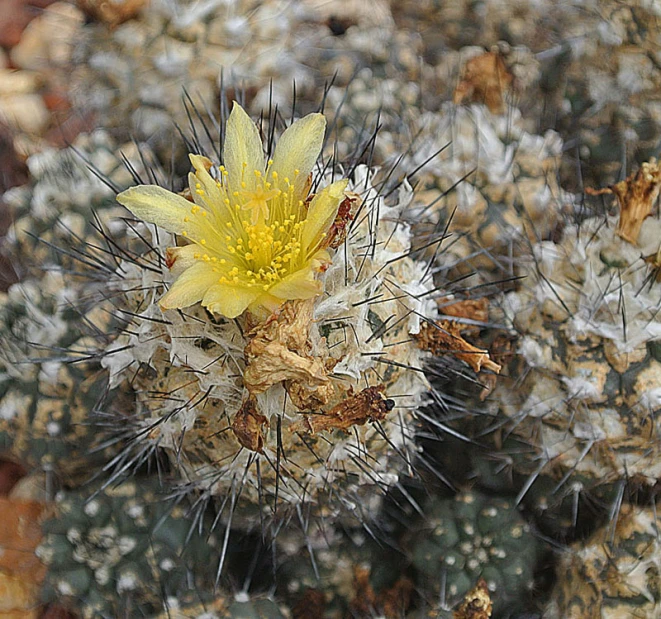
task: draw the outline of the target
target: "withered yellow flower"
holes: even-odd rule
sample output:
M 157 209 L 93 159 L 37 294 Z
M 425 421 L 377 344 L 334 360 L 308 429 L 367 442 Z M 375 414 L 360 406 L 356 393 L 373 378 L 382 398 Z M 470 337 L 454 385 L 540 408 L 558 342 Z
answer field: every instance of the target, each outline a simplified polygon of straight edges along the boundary
M 280 137 L 272 159 L 266 162 L 258 129 L 242 107 L 235 102 L 227 123 L 223 154 L 224 165 L 215 168 L 210 160 L 200 155 L 189 155 L 194 171 L 188 175 L 194 204 L 181 196 L 154 185 L 132 187 L 118 195 L 117 200 L 139 218 L 188 240 L 188 245 L 168 249 L 168 262 L 177 278 L 159 302 L 163 309 L 184 308 L 199 302 L 212 312 L 231 318 L 238 316 L 247 309 L 255 312 L 274 309 L 286 300 L 311 298 L 323 290 L 315 275 L 331 258 L 323 246 L 323 240 L 335 217 L 347 184 L 346 180 L 334 182 L 308 200 L 310 188 L 309 178 L 322 147 L 326 123 L 322 114 L 311 114 L 292 124 Z

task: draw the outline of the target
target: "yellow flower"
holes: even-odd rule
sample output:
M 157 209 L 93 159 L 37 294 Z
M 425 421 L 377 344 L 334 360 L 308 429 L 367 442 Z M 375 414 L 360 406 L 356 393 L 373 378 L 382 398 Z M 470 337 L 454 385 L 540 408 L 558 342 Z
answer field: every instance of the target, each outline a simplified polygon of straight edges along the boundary
M 333 183 L 308 200 L 310 187 L 309 176 L 321 150 L 326 122 L 322 114 L 311 114 L 291 125 L 281 136 L 271 161 L 265 162 L 263 148 L 257 127 L 242 108 L 235 103 L 227 123 L 223 155 L 224 165 L 214 169 L 211 160 L 199 155 L 189 155 L 194 171 L 189 174 L 189 184 L 194 204 L 181 196 L 154 185 L 133 187 L 118 195 L 117 200 L 139 218 L 186 238 L 191 244 L 168 249 L 168 262 L 178 277 L 159 303 L 163 309 L 184 308 L 199 302 L 211 311 L 232 318 L 246 311 L 272 310 L 286 300 L 310 298 L 322 292 L 322 286 L 313 275 L 331 258 L 323 247 L 323 239 L 334 219 L 347 184 L 346 179 Z

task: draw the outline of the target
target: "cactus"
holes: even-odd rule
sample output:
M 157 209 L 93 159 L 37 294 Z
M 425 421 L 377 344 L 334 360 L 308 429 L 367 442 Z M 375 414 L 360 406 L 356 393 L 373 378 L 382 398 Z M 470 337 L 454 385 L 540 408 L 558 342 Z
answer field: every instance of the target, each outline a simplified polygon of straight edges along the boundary
M 637 245 L 623 238 L 623 225 L 617 235 L 615 219 L 594 217 L 566 228 L 560 244 L 546 242 L 536 245 L 526 271 L 530 284 L 506 296 L 502 309 L 519 334 L 519 350 L 527 368 L 511 367 L 512 379 L 520 379 L 516 389 L 503 379 L 492 395 L 492 410 L 498 409 L 507 432 L 519 443 L 511 450 L 514 468 L 531 476 L 527 488 L 541 473 L 556 479 L 555 496 L 565 494 L 573 485 L 591 493 L 613 494 L 613 487 L 625 482 L 649 486 L 661 477 L 658 454 L 661 446 L 657 430 L 648 423 L 659 407 L 661 369 L 656 342 L 661 336 L 661 326 L 656 315 L 659 306 L 658 283 L 644 257 L 657 253 L 661 224 L 655 217 L 645 220 Z
M 557 224 L 566 198 L 558 183 L 557 173 L 562 149 L 562 140 L 555 132 L 549 131 L 542 136 L 527 132 L 519 110 L 511 107 L 506 115 L 493 114 L 483 105 L 459 106 L 445 103 L 440 112 L 422 114 L 416 125 L 421 134 L 427 136 L 403 166 L 414 169 L 432 156 L 421 177 L 427 189 L 417 196 L 418 211 L 416 232 L 422 237 L 446 229 L 454 234 L 443 244 L 444 251 L 437 253 L 438 260 L 446 268 L 458 268 L 463 274 L 475 269 L 482 278 L 503 278 L 516 272 L 511 257 L 527 252 L 528 242 L 547 237 Z
M 659 529 L 661 521 L 655 509 L 624 505 L 614 521 L 596 531 L 588 540 L 574 544 L 563 553 L 557 567 L 557 580 L 544 616 L 550 619 L 579 616 L 601 617 L 605 619 L 620 617 L 638 617 L 642 618 L 658 616 L 661 606 L 661 549 L 659 545 Z
M 108 375 L 93 358 L 93 351 L 98 345 L 99 335 L 111 329 L 112 315 L 108 306 L 101 303 L 85 313 L 82 306 L 80 287 L 65 280 L 61 272 L 53 271 L 46 273 L 41 280 L 30 279 L 14 285 L 0 297 L 0 454 L 15 458 L 29 468 L 39 468 L 59 476 L 69 485 L 90 474 L 90 465 L 101 466 L 112 450 L 106 448 L 91 456 L 99 435 L 92 413 L 108 393 Z M 114 391 L 113 398 L 120 398 L 119 391 Z
M 89 485 L 74 491 L 61 491 L 56 497 L 56 515 L 43 524 L 43 540 L 36 553 L 47 567 L 42 596 L 47 602 L 71 597 L 75 607 L 86 617 L 112 617 L 155 612 L 164 597 L 182 595 L 192 588 L 211 589 L 214 571 L 208 568 L 218 561 L 219 552 L 214 536 L 201 533 L 182 507 L 172 507 L 161 493 L 158 480 L 136 478 L 119 486 Z
M 270 511 L 275 509 L 275 498 L 286 505 L 329 500 L 328 516 L 342 510 L 361 518 L 375 511 L 382 490 L 393 484 L 414 453 L 415 409 L 424 399 L 428 386 L 420 370 L 426 354 L 407 338 L 419 329 L 422 318 L 435 316 L 435 304 L 427 298 L 432 289 L 423 264 L 408 257 L 411 240 L 409 228 L 397 220 L 411 196 L 403 189 L 398 203 L 389 207 L 371 186 L 368 169 L 358 168 L 354 185 L 363 194 L 345 202 L 361 215 L 345 244 L 336 251 L 332 264 L 321 277 L 325 293 L 313 302 L 291 303 L 282 310 L 282 323 L 291 325 L 291 337 L 309 339 L 304 357 L 313 358 L 334 372 L 321 380 L 324 389 L 312 398 L 293 381 L 259 390 L 257 416 L 244 408 L 246 387 L 240 375 L 245 372 L 247 338 L 239 323 L 212 316 L 198 305 L 183 313 L 160 310 L 154 301 L 168 272 L 147 270 L 139 263 L 122 265 L 113 286 L 125 294 L 128 310 L 136 315 L 108 352 L 119 351 L 104 358 L 113 386 L 130 378 L 136 390 L 137 415 L 131 418 L 137 438 L 131 446 L 139 450 L 158 445 L 167 451 L 182 477 L 199 490 L 221 496 L 240 492 L 240 503 Z M 301 414 L 319 407 L 341 416 L 344 405 L 353 417 L 334 424 L 331 417 Z M 247 417 L 258 421 L 257 430 L 238 427 Z M 335 390 L 340 389 L 348 403 L 338 402 Z M 256 513 L 242 520 L 243 525 L 254 522 Z M 375 249 L 366 256 L 364 248 L 371 244 Z
M 110 222 L 117 237 L 125 233 L 124 223 L 116 219 L 122 210 L 113 200 L 112 186 L 121 187 L 130 183 L 132 178 L 113 140 L 102 130 L 92 134 L 79 136 L 72 147 L 60 150 L 50 149 L 28 159 L 31 183 L 7 191 L 3 198 L 13 212 L 14 220 L 8 231 L 5 247 L 23 280 L 0 296 L 1 329 L 0 334 L 0 389 L 2 414 L 0 418 L 0 448 L 30 467 L 38 467 L 62 476 L 65 483 L 75 483 L 90 472 L 90 464 L 102 462 L 109 452 L 89 457 L 100 435 L 92 414 L 108 392 L 107 373 L 99 366 L 97 353 L 108 333 L 115 329 L 112 307 L 107 298 L 106 281 L 108 270 L 102 266 L 106 253 L 94 227 Z M 134 170 L 143 172 L 150 153 L 139 153 L 135 145 L 129 144 L 121 148 Z M 106 184 L 95 173 L 105 178 Z
M 338 531 L 326 527 L 313 533 L 308 531 L 304 540 L 300 540 L 300 535 L 292 534 L 291 530 L 278 537 L 277 542 L 283 557 L 277 573 L 278 595 L 287 601 L 294 612 L 294 616 L 339 619 L 346 617 L 403 616 L 411 603 L 413 595 L 413 583 L 404 569 L 406 565 L 401 552 L 380 534 L 378 542 L 365 535 L 364 531 Z M 306 547 L 310 555 L 302 561 L 300 549 Z
M 77 273 L 85 266 L 87 271 L 95 269 L 94 261 L 79 261 L 66 253 L 78 250 L 85 258 L 91 247 L 100 245 L 94 226 L 111 224 L 115 234 L 124 227 L 119 218 L 123 212 L 114 200 L 114 192 L 132 184 L 133 177 L 122 157 L 126 157 L 129 166 L 136 174 L 146 176 L 145 165 L 153 169 L 153 160 L 148 146 L 130 143 L 119 145 L 102 129 L 89 134 L 81 134 L 69 148 L 59 150 L 52 148 L 31 156 L 27 161 L 31 180 L 27 185 L 12 188 L 4 194 L 3 199 L 13 216 L 13 222 L 8 231 L 3 251 L 10 254 L 15 269 L 23 276 L 28 273 L 38 278 L 48 268 L 75 268 Z
M 442 595 L 448 608 L 452 608 L 472 588 L 479 578 L 483 578 L 493 599 L 494 611 L 500 613 L 522 610 L 531 605 L 531 595 L 534 584 L 534 572 L 541 555 L 541 547 L 531 527 L 521 516 L 513 502 L 499 498 L 493 498 L 474 492 L 462 492 L 452 499 L 430 498 L 423 507 L 424 519 L 417 531 L 411 534 L 408 546 L 418 577 L 418 584 L 426 600 L 432 604 Z
M 3 197 L 14 213 L 6 245 L 22 282 L 0 296 L 0 452 L 63 483 L 58 517 L 48 523 L 41 554 L 49 566 L 46 600 L 68 593 L 87 616 L 275 617 L 314 613 L 323 600 L 324 616 L 419 613 L 446 617 L 481 575 L 494 594 L 496 615 L 530 611 L 530 589 L 540 546 L 513 506 L 523 501 L 558 539 L 571 524 L 583 536 L 638 489 L 650 494 L 661 478 L 657 415 L 661 407 L 660 221 L 652 215 L 634 240 L 612 217 L 593 217 L 569 202 L 557 177 L 562 151 L 579 154 L 585 178 L 609 179 L 621 173 L 622 162 L 656 155 L 660 145 L 658 7 L 650 1 L 586 3 L 474 2 L 349 2 L 257 0 L 131 0 L 113 3 L 79 0 L 95 20 L 82 28 L 74 59 L 71 98 L 122 139 L 135 134 L 173 163 L 172 179 L 189 171 L 174 127 L 188 124 L 181 87 L 187 88 L 207 129 L 186 144 L 192 152 L 221 152 L 206 140 L 226 130 L 210 118 L 236 97 L 256 115 L 271 106 L 260 127 L 266 137 L 292 107 L 307 111 L 336 70 L 337 79 L 322 95 L 339 137 L 332 149 L 351 163 L 320 165 L 312 178 L 314 195 L 340 173 L 352 179 L 331 233 L 340 239 L 314 277 L 321 293 L 310 300 L 292 298 L 267 316 L 224 317 L 202 306 L 160 308 L 159 301 L 175 282 L 174 255 L 187 241 L 129 220 L 112 195 L 137 181 L 123 166 L 116 141 L 101 131 L 78 138 L 74 149 L 48 150 L 29 159 L 32 183 Z M 488 281 L 523 275 L 490 318 L 509 325 L 518 356 L 471 415 L 455 383 L 435 395 L 447 411 L 417 411 L 430 399 L 421 334 L 435 333 L 430 323 L 454 301 L 443 277 L 448 272 L 460 291 L 471 271 Z M 646 510 L 624 507 L 617 527 L 601 531 L 563 556 L 548 617 L 571 615 L 601 604 L 605 614 L 658 614 L 657 519 Z M 359 522 L 391 550 L 371 524 L 383 497 L 419 466 L 431 467 L 429 438 L 461 424 L 461 432 L 478 427 L 479 442 L 450 473 L 512 501 L 467 492 L 448 502 L 426 483 L 425 530 L 405 538 L 424 600 L 389 607 L 393 585 L 412 567 L 355 532 Z M 292 611 L 269 599 L 217 592 L 203 570 L 220 561 L 214 540 L 189 535 L 182 510 L 168 512 L 154 474 L 143 465 L 153 453 L 165 454 L 169 491 L 217 505 L 224 526 L 278 531 L 277 552 L 285 555 L 273 586 Z M 436 349 L 464 361 L 486 357 L 467 320 Z M 495 97 L 468 75 L 480 58 L 492 60 L 505 87 Z M 142 179 L 164 185 L 164 177 L 153 175 L 148 147 L 121 146 Z M 353 152 L 350 142 L 363 139 L 376 115 L 383 130 L 379 142 Z M 111 485 L 80 485 L 111 459 Z M 328 522 L 325 545 L 303 524 Z M 75 149 L 112 184 L 110 188 L 78 162 Z M 420 194 L 391 182 L 413 172 Z M 307 530 L 283 550 L 292 524 Z M 584 496 L 595 500 L 598 519 L 585 512 Z M 447 225 L 451 236 L 440 247 L 434 241 Z M 301 553 L 310 547 L 320 578 Z M 446 376 L 452 370 L 441 360 L 432 370 Z M 208 164 L 214 180 L 223 180 L 219 165 Z M 418 166 L 451 141 L 422 171 Z M 145 527 L 131 519 L 142 507 Z M 387 163 L 383 175 L 368 168 Z M 183 197 L 199 196 L 193 184 Z

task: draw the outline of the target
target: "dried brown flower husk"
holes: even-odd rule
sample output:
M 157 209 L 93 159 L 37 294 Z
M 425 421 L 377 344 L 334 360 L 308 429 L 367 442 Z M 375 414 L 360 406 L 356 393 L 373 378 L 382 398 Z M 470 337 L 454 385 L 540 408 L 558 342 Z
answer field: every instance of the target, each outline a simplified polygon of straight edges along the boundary
M 454 619 L 488 619 L 491 617 L 493 606 L 489 593 L 486 581 L 484 579 L 480 579 L 475 587 L 468 592 L 461 604 L 454 613 Z
M 311 415 L 306 415 L 303 421 L 296 423 L 291 427 L 291 431 L 306 432 L 313 434 L 326 430 L 347 430 L 356 425 L 363 425 L 369 421 L 378 421 L 383 420 L 393 407 L 395 403 L 383 397 L 384 387 L 380 385 L 367 388 L 354 395 L 351 389 L 343 400 L 329 411 Z
M 250 393 L 254 395 L 265 392 L 273 385 L 286 381 L 292 381 L 312 391 L 329 385 L 329 380 L 323 360 L 312 356 L 309 338 L 309 329 L 312 322 L 314 299 L 289 301 L 283 305 L 279 311 L 275 312 L 263 323 L 255 327 L 249 334 L 249 341 L 245 348 L 245 357 L 248 365 L 244 373 L 244 384 Z
M 497 51 L 489 51 L 468 60 L 464 67 L 461 79 L 453 94 L 453 103 L 458 104 L 477 102 L 485 104 L 492 113 L 499 114 L 505 111 L 505 95 L 512 85 L 513 77 L 507 68 L 501 54 Z
M 484 369 L 496 373 L 500 372 L 501 366 L 493 361 L 490 357 L 488 350 L 479 348 L 466 341 L 461 335 L 461 325 L 453 321 L 444 320 L 434 323 L 425 323 L 416 337 L 419 347 L 437 356 L 449 354 L 466 363 L 477 373 Z
M 633 245 L 637 244 L 643 222 L 651 214 L 661 188 L 661 167 L 653 157 L 649 162 L 643 163 L 639 170 L 618 183 L 605 188 L 596 190 L 591 188 L 586 188 L 586 194 L 594 196 L 609 194 L 615 194 L 620 207 L 620 218 L 617 231 L 618 235 Z

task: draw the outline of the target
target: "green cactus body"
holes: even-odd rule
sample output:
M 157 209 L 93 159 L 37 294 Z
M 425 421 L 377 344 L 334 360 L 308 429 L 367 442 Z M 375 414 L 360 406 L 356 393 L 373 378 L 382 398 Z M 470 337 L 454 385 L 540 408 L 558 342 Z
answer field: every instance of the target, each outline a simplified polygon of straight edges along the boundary
M 378 542 L 368 537 L 362 531 L 342 532 L 325 529 L 313 535 L 309 534 L 301 541 L 298 536 L 286 533 L 277 540 L 282 553 L 282 560 L 278 570 L 278 595 L 287 601 L 292 609 L 303 609 L 317 603 L 316 610 L 301 616 L 312 617 L 317 613 L 320 619 L 341 619 L 345 617 L 402 616 L 406 611 L 412 596 L 413 583 L 405 572 L 406 562 L 399 551 L 384 540 Z M 312 553 L 312 557 L 301 558 L 301 549 L 307 547 Z
M 134 170 L 144 174 L 144 163 L 151 159 L 147 148 L 140 154 L 136 145 L 128 144 L 119 149 L 107 133 L 98 130 L 90 135 L 80 135 L 71 148 L 46 150 L 28 159 L 31 181 L 28 185 L 14 188 L 4 194 L 4 200 L 10 209 L 14 220 L 8 231 L 5 246 L 22 281 L 0 295 L 0 450 L 30 467 L 39 467 L 62 476 L 67 486 L 89 472 L 92 462 L 102 462 L 109 452 L 90 457 L 90 451 L 100 434 L 92 419 L 94 411 L 108 392 L 107 375 L 95 358 L 107 335 L 117 328 L 112 304 L 107 295 L 107 270 L 102 267 L 107 256 L 94 226 L 100 225 L 119 238 L 127 232 L 121 217 L 127 214 L 114 200 L 113 190 L 94 174 L 102 175 L 110 185 L 120 188 L 131 183 L 132 177 L 119 151 L 123 153 Z M 120 393 L 115 391 L 111 399 L 118 401 Z
M 659 545 L 659 530 L 661 520 L 654 509 L 624 505 L 618 515 L 617 520 L 598 530 L 586 541 L 573 544 L 562 556 L 557 567 L 557 581 L 551 595 L 551 600 L 543 617 L 550 619 L 558 619 L 566 617 L 592 617 L 606 619 L 625 617 L 644 619 L 658 617 L 661 610 L 661 549 Z
M 492 595 L 495 612 L 512 611 L 516 608 L 526 608 L 533 586 L 533 574 L 540 556 L 540 546 L 529 524 L 522 518 L 513 502 L 498 498 L 492 498 L 473 492 L 464 492 L 451 499 L 430 499 L 424 507 L 425 519 L 416 533 L 411 536 L 409 546 L 413 565 L 418 573 L 418 584 L 424 592 L 425 599 L 431 602 L 439 597 L 443 589 L 449 607 L 461 600 L 480 578 L 484 578 Z
M 56 516 L 43 524 L 43 540 L 36 553 L 48 568 L 43 590 L 43 601 L 56 601 L 68 596 L 84 617 L 116 617 L 128 613 L 148 613 L 160 607 L 162 599 L 184 593 L 191 587 L 213 587 L 214 565 L 218 556 L 215 537 L 190 531 L 192 519 L 180 508 L 172 508 L 160 493 L 158 481 L 136 479 L 115 487 L 85 487 L 81 490 L 59 493 L 56 499 Z

